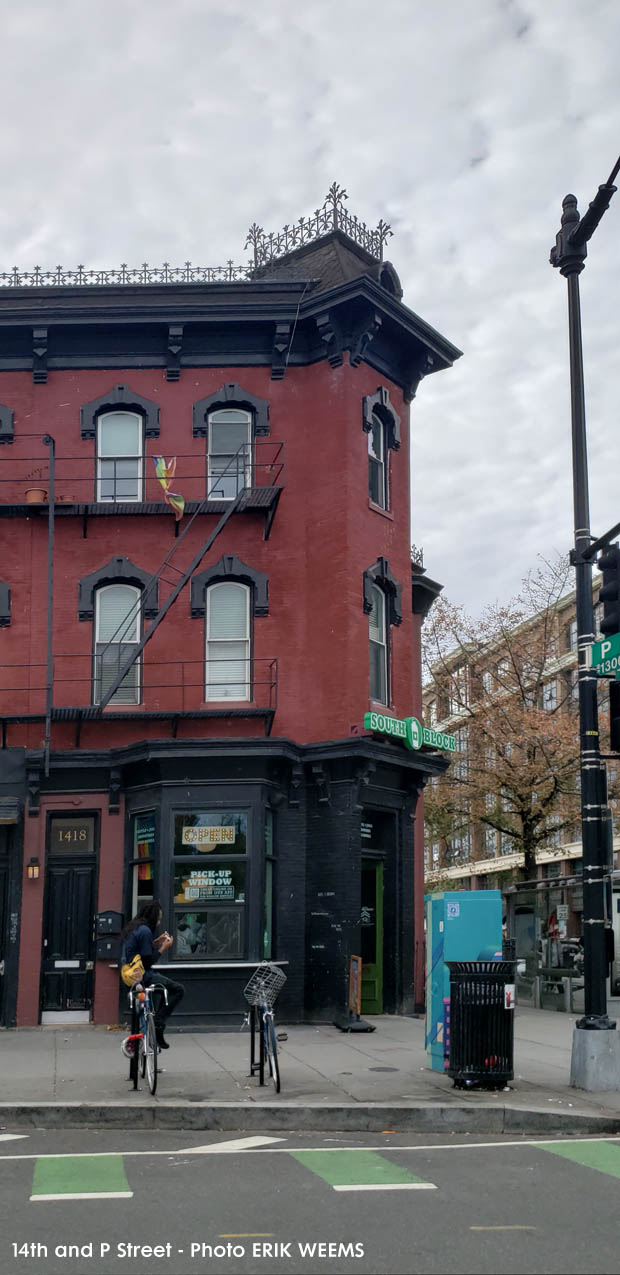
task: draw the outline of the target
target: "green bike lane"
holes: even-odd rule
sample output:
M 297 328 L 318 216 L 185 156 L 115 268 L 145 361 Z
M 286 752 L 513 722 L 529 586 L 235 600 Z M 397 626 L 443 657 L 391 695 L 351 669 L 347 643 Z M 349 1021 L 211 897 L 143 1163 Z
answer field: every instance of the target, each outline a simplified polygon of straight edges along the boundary
M 0 1191 L 4 1222 L 0 1266 L 7 1274 L 26 1269 L 26 1259 L 45 1275 L 90 1271 L 97 1275 L 135 1270 L 176 1275 L 206 1270 L 235 1272 L 370 1271 L 392 1273 L 542 1272 L 593 1270 L 620 1272 L 620 1249 L 615 1218 L 620 1190 L 620 1140 L 520 1141 L 438 1138 L 425 1140 L 373 1135 L 347 1139 L 305 1135 L 267 1138 L 172 1134 L 144 1135 L 40 1135 L 0 1146 Z M 41 1251 L 19 1251 L 22 1245 L 42 1245 Z

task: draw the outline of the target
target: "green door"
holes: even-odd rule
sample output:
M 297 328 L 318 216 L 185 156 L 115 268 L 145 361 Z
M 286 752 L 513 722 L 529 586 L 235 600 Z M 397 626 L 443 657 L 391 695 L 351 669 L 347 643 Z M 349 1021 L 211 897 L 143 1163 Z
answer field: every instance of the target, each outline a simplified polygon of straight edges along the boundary
M 371 1014 L 381 1014 L 383 1010 L 383 863 L 370 860 L 362 860 L 361 873 L 361 946 L 362 968 L 362 1013 Z

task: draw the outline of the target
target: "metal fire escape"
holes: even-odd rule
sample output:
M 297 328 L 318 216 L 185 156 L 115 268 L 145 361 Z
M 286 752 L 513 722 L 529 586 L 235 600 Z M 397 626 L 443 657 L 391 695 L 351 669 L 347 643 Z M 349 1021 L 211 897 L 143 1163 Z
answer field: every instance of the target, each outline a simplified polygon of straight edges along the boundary
M 48 558 L 48 596 L 44 762 L 45 776 L 49 774 L 51 727 L 52 720 L 99 720 L 112 699 L 182 591 L 193 575 L 233 514 L 248 507 L 248 497 L 257 494 L 251 488 L 245 446 L 240 447 L 219 477 L 237 475 L 237 493 L 219 519 L 216 526 L 204 542 L 187 567 L 182 570 L 173 563 L 197 516 L 209 511 L 209 504 L 213 502 L 213 494 L 208 492 L 199 503 L 132 609 L 123 619 L 110 639 L 97 656 L 103 668 L 107 651 L 114 647 L 118 653 L 117 670 L 114 678 L 97 704 L 74 709 L 53 708 L 53 655 L 52 640 L 53 594 L 55 467 L 55 441 L 47 434 L 43 440 L 49 451 Z M 128 650 L 128 644 L 123 642 L 123 634 L 152 598 L 157 597 L 160 580 L 173 590 L 160 607 L 140 641 Z M 265 507 L 265 538 L 268 537 L 280 493 L 279 489 L 271 495 L 269 507 Z M 2 719 L 3 746 L 6 746 L 6 721 L 42 720 L 40 714 L 20 714 Z M 247 708 L 247 714 L 261 713 L 267 717 L 267 733 L 269 733 L 275 710 L 275 703 L 269 710 Z M 156 714 L 176 719 L 184 713 Z M 213 710 L 214 715 L 221 715 L 224 710 Z M 239 711 L 231 708 L 232 715 Z

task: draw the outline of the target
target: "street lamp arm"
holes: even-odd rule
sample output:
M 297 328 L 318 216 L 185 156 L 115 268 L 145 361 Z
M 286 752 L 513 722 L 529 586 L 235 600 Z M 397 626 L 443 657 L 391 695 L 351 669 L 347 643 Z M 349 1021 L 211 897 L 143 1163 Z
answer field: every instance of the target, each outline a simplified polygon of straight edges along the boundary
M 590 204 L 587 211 L 569 235 L 568 242 L 572 247 L 579 249 L 587 243 L 596 229 L 603 215 L 609 206 L 611 199 L 616 191 L 617 187 L 609 183 L 600 185 L 594 199 Z
M 586 213 L 580 218 L 575 195 L 569 194 L 563 199 L 561 226 L 550 254 L 550 262 L 554 267 L 558 267 L 565 276 L 580 273 L 583 268 L 587 251 L 586 245 L 597 227 L 617 188 L 613 183 L 620 170 L 620 156 L 606 182 L 600 186 Z

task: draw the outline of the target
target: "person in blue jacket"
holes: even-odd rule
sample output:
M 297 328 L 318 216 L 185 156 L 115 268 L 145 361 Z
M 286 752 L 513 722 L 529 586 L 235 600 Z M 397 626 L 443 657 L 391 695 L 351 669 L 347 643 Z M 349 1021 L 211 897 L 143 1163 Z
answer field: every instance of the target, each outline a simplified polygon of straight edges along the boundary
M 141 981 L 144 986 L 162 987 L 167 991 L 167 1004 L 163 995 L 154 995 L 155 1021 L 157 1043 L 161 1049 L 168 1049 L 169 1045 L 164 1036 L 164 1024 L 184 996 L 184 987 L 153 968 L 162 953 L 172 946 L 173 940 L 167 932 L 155 937 L 162 918 L 162 909 L 158 900 L 153 900 L 141 907 L 137 915 L 127 924 L 122 933 L 123 946 L 122 963 L 131 962 L 135 956 L 139 954 L 145 969 L 145 974 Z

